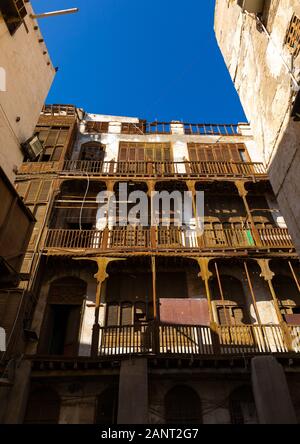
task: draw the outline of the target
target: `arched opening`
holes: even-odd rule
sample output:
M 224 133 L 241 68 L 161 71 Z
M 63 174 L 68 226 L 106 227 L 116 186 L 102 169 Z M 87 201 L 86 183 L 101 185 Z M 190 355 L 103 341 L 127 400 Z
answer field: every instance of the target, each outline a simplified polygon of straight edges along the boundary
M 229 405 L 231 424 L 255 424 L 258 422 L 256 409 L 255 402 L 253 395 L 252 390 L 250 386 L 242 386 L 232 392 L 230 396 Z
M 95 424 L 112 425 L 117 424 L 118 404 L 118 392 L 117 387 L 113 386 L 106 389 L 101 395 L 97 397 L 96 413 Z
M 218 320 L 220 324 L 231 325 L 242 325 L 251 323 L 249 312 L 246 305 L 246 301 L 243 286 L 240 280 L 232 276 L 222 275 L 220 277 L 220 284 L 216 276 L 211 280 L 210 284 L 212 296 L 218 316 Z
M 191 388 L 187 386 L 183 385 L 174 387 L 166 394 L 165 399 L 165 422 L 168 424 L 202 424 L 202 419 L 201 402 L 197 393 Z
M 100 162 L 104 161 L 105 155 L 105 145 L 102 144 L 98 142 L 91 141 L 86 143 L 81 146 L 80 159 L 78 160 L 89 161 L 100 161 Z
M 24 424 L 56 424 L 59 422 L 60 406 L 60 399 L 56 391 L 51 388 L 42 387 L 35 390 L 30 393 L 28 401 L 24 420 Z
M 82 310 L 84 297 L 86 293 L 86 283 L 79 278 L 71 277 L 65 277 L 55 281 L 51 284 L 48 296 L 47 306 L 44 321 L 44 325 L 42 331 L 44 332 L 39 345 L 39 352 L 43 354 L 70 356 L 75 356 L 78 351 Z
M 276 274 L 273 279 L 272 283 L 278 300 L 281 312 L 288 322 L 293 320 L 292 315 L 300 315 L 300 294 L 297 286 L 294 279 L 292 277 L 280 274 Z

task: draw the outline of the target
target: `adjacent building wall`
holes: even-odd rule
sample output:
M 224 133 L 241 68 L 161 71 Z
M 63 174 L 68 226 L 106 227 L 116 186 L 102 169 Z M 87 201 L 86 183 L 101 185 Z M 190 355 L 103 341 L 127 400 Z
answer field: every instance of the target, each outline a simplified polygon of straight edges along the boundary
M 265 29 L 259 25 L 254 14 L 243 13 L 235 0 L 216 0 L 215 21 L 215 31 L 217 40 L 249 121 L 252 127 L 254 138 L 264 162 L 268 168 L 271 183 L 297 249 L 300 251 L 300 205 L 297 196 L 300 192 L 300 149 L 299 145 L 300 123 L 293 120 L 291 113 L 297 89 L 288 68 L 299 83 L 300 55 L 294 60 L 285 43 L 285 37 L 294 13 L 300 18 L 300 6 L 298 0 L 266 0 L 264 12 L 261 19 Z
M 4 69 L 6 74 L 6 91 L 0 91 L 0 164 L 11 181 L 14 179 L 14 170 L 22 163 L 23 155 L 19 145 L 32 136 L 36 123 L 54 77 L 55 71 L 50 60 L 48 52 L 38 27 L 37 21 L 31 18 L 32 8 L 29 2 L 25 3 L 28 15 L 24 19 L 28 32 L 23 24 L 11 35 L 0 12 L 0 67 Z

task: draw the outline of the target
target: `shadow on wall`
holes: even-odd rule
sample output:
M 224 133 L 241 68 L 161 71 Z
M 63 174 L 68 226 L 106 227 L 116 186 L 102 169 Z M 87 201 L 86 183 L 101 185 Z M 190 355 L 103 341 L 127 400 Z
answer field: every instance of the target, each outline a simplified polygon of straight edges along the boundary
M 300 135 L 300 123 L 291 118 L 283 136 L 279 142 L 277 150 L 269 167 L 269 174 L 271 183 L 280 208 L 299 255 L 300 252 L 300 201 L 298 197 L 300 193 L 300 147 L 299 143 Z

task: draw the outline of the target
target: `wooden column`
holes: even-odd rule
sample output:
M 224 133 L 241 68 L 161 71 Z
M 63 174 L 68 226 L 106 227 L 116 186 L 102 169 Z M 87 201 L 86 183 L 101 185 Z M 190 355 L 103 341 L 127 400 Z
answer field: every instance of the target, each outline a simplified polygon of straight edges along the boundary
M 153 307 L 154 319 L 155 321 L 159 321 L 160 317 L 159 312 L 159 300 L 157 299 L 156 284 L 156 260 L 155 256 L 152 256 L 151 259 L 152 280 L 153 302 Z
M 224 313 L 227 326 L 232 326 L 231 315 L 230 313 L 229 322 L 228 319 L 227 312 L 225 303 L 224 294 L 221 282 L 218 265 L 217 266 L 217 261 L 215 261 L 215 268 L 218 284 L 221 297 L 223 305 Z
M 258 323 L 260 326 L 262 325 L 261 320 L 259 313 L 255 296 L 248 268 L 247 262 L 245 260 L 244 262 L 244 267 L 247 279 L 247 280 L 251 295 L 255 313 L 257 318 Z
M 193 193 L 192 194 L 192 198 L 193 214 L 195 218 L 197 230 L 199 229 L 198 224 L 197 211 L 195 199 L 196 198 L 195 181 L 187 180 L 186 183 L 188 187 L 189 192 Z
M 199 266 L 200 270 L 198 275 L 203 281 L 205 285 L 206 297 L 207 297 L 209 312 L 210 323 L 210 327 L 212 332 L 212 343 L 216 354 L 220 353 L 220 343 L 218 333 L 218 325 L 215 319 L 214 314 L 210 289 L 209 284 L 209 280 L 213 275 L 209 269 L 209 265 L 211 258 L 202 257 L 198 258 L 190 257 L 190 259 L 196 260 Z
M 95 309 L 94 321 L 92 334 L 91 355 L 93 357 L 98 357 L 99 341 L 99 335 L 100 329 L 99 320 L 99 316 L 101 301 L 101 294 L 102 286 L 107 277 L 110 277 L 107 273 L 107 267 L 110 262 L 117 261 L 122 261 L 127 259 L 114 258 L 100 257 L 95 257 L 91 258 L 73 258 L 76 260 L 87 260 L 92 261 L 97 263 L 98 269 L 97 273 L 93 276 L 96 278 L 97 282 Z
M 267 282 L 269 287 L 270 292 L 272 296 L 274 305 L 279 322 L 283 332 L 287 347 L 288 347 L 289 351 L 293 351 L 292 340 L 286 324 L 284 320 L 281 312 L 279 306 L 278 301 L 272 282 L 274 275 L 269 265 L 270 259 L 255 259 L 259 266 L 261 270 L 260 277 L 264 278 Z
M 157 241 L 156 236 L 157 228 L 156 226 L 152 226 L 152 211 L 153 207 L 152 196 L 152 192 L 156 191 L 155 190 L 155 181 L 151 180 L 149 180 L 145 183 L 147 183 L 147 189 L 148 187 L 147 194 L 149 198 L 150 206 L 150 220 L 151 224 L 150 229 L 150 241 L 151 249 L 153 249 L 153 250 L 157 248 Z
M 211 295 L 209 285 L 209 279 L 214 275 L 210 272 L 209 267 L 210 258 L 201 257 L 199 258 L 190 258 L 198 262 L 200 270 L 198 277 L 202 279 L 205 285 L 206 295 L 208 303 L 210 321 L 211 325 L 215 323 L 213 310 L 212 305 Z
M 254 220 L 247 201 L 247 196 L 248 192 L 245 188 L 245 183 L 242 181 L 235 181 L 235 184 L 238 191 L 239 195 L 243 200 L 244 205 L 247 213 L 248 219 L 250 223 L 251 226 L 254 239 L 257 246 L 262 246 L 261 240 L 259 234 L 259 233 L 255 225 Z
M 109 248 L 109 229 L 108 225 L 109 215 L 109 211 L 110 199 L 108 199 L 107 210 L 108 210 L 107 215 L 106 222 L 106 226 L 103 231 L 102 246 L 103 249 L 105 250 Z M 106 183 L 106 191 L 111 192 L 115 191 L 114 190 L 114 188 L 115 182 L 111 180 L 108 180 L 104 183 Z

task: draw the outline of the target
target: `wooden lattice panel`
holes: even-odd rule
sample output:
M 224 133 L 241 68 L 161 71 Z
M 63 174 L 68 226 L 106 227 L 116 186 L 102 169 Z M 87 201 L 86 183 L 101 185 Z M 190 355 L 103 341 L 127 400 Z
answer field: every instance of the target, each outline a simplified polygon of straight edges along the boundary
M 294 56 L 295 58 L 299 55 L 300 51 L 300 20 L 295 14 L 292 18 L 286 37 L 285 42 L 290 51 Z

